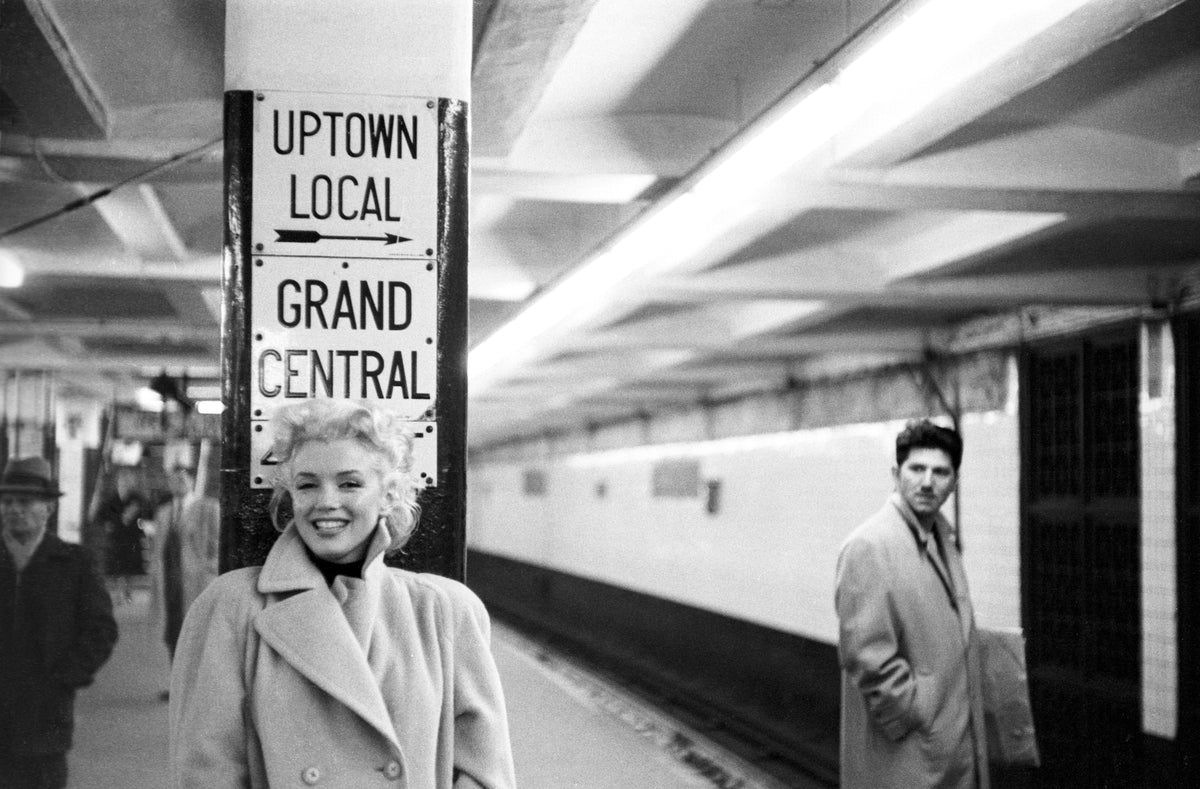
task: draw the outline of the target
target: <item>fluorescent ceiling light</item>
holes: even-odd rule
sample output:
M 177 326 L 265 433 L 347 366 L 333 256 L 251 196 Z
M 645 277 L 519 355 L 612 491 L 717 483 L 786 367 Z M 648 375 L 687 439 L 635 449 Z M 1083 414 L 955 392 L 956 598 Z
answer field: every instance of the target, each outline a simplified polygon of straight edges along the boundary
M 826 153 L 829 163 L 841 159 L 920 113 L 930 104 L 1092 0 L 930 0 L 895 22 L 887 32 L 856 56 L 829 81 L 787 102 L 713 162 L 691 189 L 696 192 L 730 195 L 764 187 L 781 174 L 830 143 L 834 146 Z
M 195 402 L 196 411 L 201 414 L 221 414 L 225 409 L 224 404 L 218 400 L 199 400 Z
M 986 69 L 995 65 L 1033 39 L 1095 0 L 929 0 L 900 17 L 889 31 L 854 57 L 832 81 L 851 120 L 836 141 L 836 157 L 844 159 L 924 112 L 933 103 Z
M 831 139 L 849 120 L 850 108 L 844 100 L 843 93 L 827 82 L 803 97 L 773 122 L 757 131 L 751 131 L 747 139 L 718 160 L 693 187 L 693 191 L 704 194 L 727 195 L 764 187 L 778 176 L 780 172 L 813 153 L 817 148 Z
M 633 287 L 637 276 L 666 272 L 721 235 L 752 209 L 782 173 L 821 153 L 825 154 L 824 164 L 829 165 L 888 134 L 958 86 L 1094 0 L 928 0 L 893 20 L 887 29 L 822 84 L 783 104 L 707 165 L 682 192 L 646 214 L 610 246 L 578 267 L 509 323 L 479 344 L 469 355 L 468 372 L 472 392 L 483 391 L 506 370 L 539 354 L 538 340 L 551 331 L 558 333 L 587 322 L 605 309 L 619 286 Z
M 0 288 L 18 288 L 23 284 L 25 271 L 17 256 L 8 250 L 0 249 Z

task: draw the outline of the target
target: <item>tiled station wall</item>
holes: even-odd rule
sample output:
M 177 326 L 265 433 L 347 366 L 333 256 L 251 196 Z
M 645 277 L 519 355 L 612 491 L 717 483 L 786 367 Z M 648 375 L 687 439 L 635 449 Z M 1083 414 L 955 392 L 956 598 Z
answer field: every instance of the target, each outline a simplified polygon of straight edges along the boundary
M 698 420 L 688 414 L 629 431 L 627 446 L 606 446 L 608 437 L 591 437 L 602 448 L 530 451 L 526 457 L 498 457 L 470 464 L 468 480 L 468 543 L 470 548 L 605 582 L 829 643 L 837 641 L 837 622 L 832 603 L 837 548 L 851 529 L 882 505 L 892 488 L 893 442 L 904 418 L 689 440 L 684 436 L 713 431 L 713 423 L 744 425 L 751 420 L 744 405 Z M 962 427 L 966 447 L 958 512 L 963 524 L 968 574 L 981 621 L 997 625 L 1019 625 L 1018 425 L 1009 382 L 1016 368 L 1001 358 L 982 365 L 989 392 L 973 398 L 998 407 L 963 414 Z M 827 411 L 854 412 L 856 401 L 873 410 L 892 402 L 910 411 L 903 418 L 925 412 L 909 376 L 888 383 L 878 380 L 840 386 L 841 394 L 822 397 L 809 391 L 808 403 L 825 402 Z M 697 471 L 693 496 L 655 496 L 654 473 L 688 466 Z M 793 418 L 794 410 L 776 405 L 765 410 L 775 418 Z M 674 439 L 658 443 L 639 443 L 648 432 Z M 708 489 L 719 486 L 712 513 Z M 945 511 L 953 516 L 957 508 L 951 501 Z
M 931 372 L 896 368 L 810 384 L 787 393 L 744 398 L 721 406 L 685 411 L 473 454 L 468 475 L 468 548 L 627 588 L 826 643 L 837 642 L 833 589 L 837 550 L 849 531 L 882 504 L 891 489 L 892 441 L 906 418 L 940 412 L 928 380 L 954 387 L 966 447 L 957 504 L 952 499 L 943 511 L 962 522 L 966 571 L 980 624 L 999 626 L 1021 625 L 1019 397 L 1015 357 L 1011 352 L 982 352 Z M 1174 375 L 1170 329 L 1146 324 L 1142 333 L 1141 419 L 1142 505 L 1143 721 L 1145 732 L 1172 739 L 1177 723 Z M 686 469 L 690 461 L 697 475 L 693 496 L 655 496 L 654 477 L 666 465 Z M 718 487 L 714 503 L 707 494 L 712 482 Z

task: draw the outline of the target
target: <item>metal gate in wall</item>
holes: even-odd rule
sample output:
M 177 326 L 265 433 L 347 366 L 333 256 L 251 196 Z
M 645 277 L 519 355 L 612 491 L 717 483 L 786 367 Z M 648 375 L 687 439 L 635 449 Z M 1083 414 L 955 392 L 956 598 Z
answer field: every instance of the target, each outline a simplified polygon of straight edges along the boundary
M 1031 692 L 1043 761 L 1039 779 L 1043 786 L 1139 786 L 1141 733 L 1140 480 L 1138 421 L 1138 336 L 1136 326 L 1124 330 L 1028 348 L 1023 354 L 1022 407 L 1022 612 L 1026 631 Z

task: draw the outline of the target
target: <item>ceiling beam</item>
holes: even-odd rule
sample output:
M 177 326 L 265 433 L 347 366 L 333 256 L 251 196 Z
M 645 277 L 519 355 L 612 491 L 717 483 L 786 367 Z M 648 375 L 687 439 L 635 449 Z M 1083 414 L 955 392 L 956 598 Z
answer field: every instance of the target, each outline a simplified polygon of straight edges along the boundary
M 18 109 L 19 130 L 37 137 L 107 137 L 111 127 L 108 110 L 70 43 L 55 11 L 54 4 L 45 0 L 25 0 L 5 4 L 0 32 L 0 52 L 4 53 L 3 88 Z
M 1176 191 L 1184 188 L 1185 174 L 1177 147 L 1143 137 L 1068 123 L 1027 127 L 980 123 L 980 128 L 970 141 L 961 141 L 881 169 L 839 167 L 835 172 L 845 174 L 845 178 L 915 185 L 965 186 L 998 189 L 1036 189 L 1079 191 Z
M 186 341 L 219 342 L 219 331 L 216 323 L 205 325 L 185 324 L 175 320 L 145 320 L 139 319 L 117 320 L 91 319 L 93 320 L 0 321 L 0 341 L 21 338 L 55 336 L 78 337 L 86 339 L 109 338 L 128 338 L 151 340 L 160 338 L 180 342 Z
M 26 267 L 28 276 L 67 278 L 101 278 L 187 282 L 209 284 L 221 284 L 222 262 L 220 256 L 206 256 L 177 261 L 145 260 L 140 261 L 132 258 L 106 259 L 82 267 L 77 260 L 22 251 L 22 260 Z
M 210 288 L 198 288 L 192 283 L 169 283 L 162 286 L 162 291 L 181 321 L 188 325 L 211 325 L 214 337 L 219 336 L 220 310 L 220 294 L 212 294 Z
M 32 316 L 27 310 L 6 296 L 0 294 L 0 317 L 20 321 L 30 320 Z
M 735 340 L 731 336 L 714 333 L 691 337 L 681 334 L 661 335 L 635 328 L 594 333 L 569 344 L 575 350 L 601 351 L 622 349 L 642 352 L 656 350 L 689 352 L 688 357 L 680 361 L 696 362 L 699 354 L 735 350 L 739 356 L 758 357 L 774 357 L 856 349 L 903 350 L 922 347 L 928 333 L 923 328 L 858 330 L 827 332 L 809 332 L 786 336 L 767 334 Z M 644 370 L 630 367 L 628 375 L 636 376 Z M 560 370 L 559 376 L 567 371 Z M 581 363 L 580 370 L 587 361 Z M 828 319 L 836 316 L 831 313 Z
M 984 183 L 977 177 L 970 178 L 973 185 L 905 183 L 903 179 L 880 173 L 873 177 L 835 171 L 828 179 L 792 184 L 795 188 L 805 192 L 812 205 L 827 208 L 888 211 L 985 211 L 993 212 L 1060 213 L 1075 218 L 1141 218 L 1183 220 L 1200 220 L 1200 192 L 1176 190 L 1077 188 L 1025 188 L 1000 186 Z
M 152 376 L 166 369 L 177 375 L 187 374 L 190 380 L 219 378 L 219 364 L 214 363 L 214 357 L 208 354 L 196 353 L 163 352 L 144 354 L 106 354 L 103 359 L 81 357 L 77 362 L 77 368 L 105 372 L 125 372 L 130 375 Z
M 887 281 L 932 272 L 964 260 L 996 257 L 1001 251 L 1045 236 L 1056 229 L 1066 230 L 1067 224 L 1062 215 L 1038 213 L 963 212 L 948 219 L 911 233 L 887 246 L 882 255 L 883 278 Z
M 542 118 L 532 121 L 526 126 L 504 164 L 515 169 L 566 174 L 573 173 L 646 174 L 670 178 L 682 177 L 738 130 L 735 123 L 727 119 L 668 112 L 656 113 L 643 112 L 620 114 Z M 474 159 L 476 165 L 487 166 L 489 159 Z
M 705 348 L 729 346 L 745 338 L 772 331 L 782 326 L 791 325 L 821 309 L 823 304 L 801 300 L 774 299 L 754 302 L 738 301 L 705 304 L 686 314 L 675 312 L 563 336 L 557 339 L 553 347 L 563 353 L 618 348 Z
M 161 260 L 183 261 L 188 255 L 186 247 L 153 187 L 147 184 L 140 184 L 132 188 L 116 190 L 92 204 L 120 241 L 138 257 Z M 91 193 L 94 189 L 86 188 L 80 191 L 84 194 Z
M 485 165 L 472 168 L 472 193 L 478 195 L 499 195 L 515 199 L 598 204 L 625 204 L 635 200 L 659 180 L 653 174 L 637 173 L 557 173 L 507 170 L 490 168 Z
M 726 357 L 717 355 L 693 359 L 688 364 L 654 371 L 653 377 L 633 377 L 633 386 L 652 389 L 657 386 L 677 388 L 681 385 L 704 386 L 716 381 L 726 382 L 734 380 L 763 379 L 773 379 L 786 380 L 788 369 L 786 363 L 778 359 L 765 357 L 747 358 L 730 356 Z
M 211 378 L 219 374 L 219 367 L 212 354 L 182 352 L 176 349 L 144 354 L 81 352 L 78 346 L 61 338 L 32 336 L 15 338 L 0 335 L 0 348 L 6 369 L 40 369 L 62 371 L 66 374 L 103 375 L 121 377 L 135 377 L 155 374 L 163 369 L 187 371 L 190 377 Z
M 473 154 L 481 156 L 506 156 L 590 12 L 595 0 L 496 0 L 489 12 L 472 68 L 472 93 L 476 99 L 472 107 L 475 136 L 472 142 Z
M 1145 0 L 1136 4 L 1094 3 L 1085 11 L 1071 15 L 1022 45 L 1000 62 L 994 62 L 953 85 L 932 102 L 920 106 L 879 97 L 848 124 L 834 132 L 833 140 L 799 159 L 762 191 L 753 210 L 729 219 L 702 248 L 673 264 L 677 270 L 697 271 L 712 267 L 776 226 L 820 205 L 792 184 L 820 179 L 836 168 L 887 168 L 916 155 L 947 135 L 1045 80 L 1064 67 L 1177 4 L 1181 0 Z M 789 109 L 795 97 L 806 97 L 819 86 L 839 77 L 868 42 L 878 41 L 889 28 L 901 22 L 909 4 L 902 3 L 867 32 L 864 41 L 848 46 L 806 78 L 793 94 L 764 115 L 760 122 L 764 128 Z M 1179 180 L 1166 183 L 1160 178 L 1153 184 L 1138 184 L 1144 188 L 1178 188 Z M 707 169 L 702 167 L 694 176 L 702 183 Z
M 653 298 L 675 303 L 726 304 L 734 300 L 775 300 L 786 298 L 801 300 L 894 307 L 910 306 L 915 308 L 953 305 L 968 307 L 1003 307 L 1030 303 L 1053 304 L 1137 305 L 1146 303 L 1171 280 L 1183 278 L 1188 265 L 1148 265 L 941 277 L 914 277 L 887 282 L 872 278 L 831 280 L 806 275 L 803 268 L 790 265 L 785 257 L 689 277 L 664 280 L 655 284 Z
M 894 164 L 912 156 L 970 122 L 991 111 L 1137 27 L 1179 4 L 1183 0 L 1141 0 L 1129 3 L 1095 2 L 1063 19 L 1024 42 L 923 105 L 906 105 L 900 113 L 895 102 L 883 102 L 857 118 L 854 124 L 837 137 L 837 163 L 855 166 Z M 903 21 L 910 4 L 901 4 L 875 28 L 877 33 Z M 846 63 L 836 58 L 826 65 L 831 72 L 846 67 Z M 860 48 L 846 48 L 844 58 L 853 59 Z
M 876 352 L 905 352 L 918 351 L 929 344 L 929 331 L 921 327 L 872 329 L 865 327 L 854 330 L 831 330 L 801 333 L 789 336 L 764 336 L 745 341 L 738 349 L 740 354 L 750 357 L 799 357 L 820 353 L 832 353 L 865 351 Z
M 39 153 L 0 153 L 0 181 L 16 183 L 57 183 L 72 181 L 109 185 L 134 179 L 159 167 L 167 161 L 162 158 L 162 144 L 158 143 L 154 151 L 138 151 L 136 156 L 125 157 L 86 153 L 75 154 L 65 150 L 50 154 L 45 149 L 52 147 L 51 141 L 37 143 L 43 150 Z M 155 172 L 149 180 L 156 183 L 212 184 L 219 187 L 224 171 L 218 146 L 216 159 L 203 156 Z M 18 135 L 6 134 L 5 139 L 10 142 Z M 194 150 L 189 140 L 183 150 Z M 115 147 L 120 148 L 122 143 L 114 143 Z

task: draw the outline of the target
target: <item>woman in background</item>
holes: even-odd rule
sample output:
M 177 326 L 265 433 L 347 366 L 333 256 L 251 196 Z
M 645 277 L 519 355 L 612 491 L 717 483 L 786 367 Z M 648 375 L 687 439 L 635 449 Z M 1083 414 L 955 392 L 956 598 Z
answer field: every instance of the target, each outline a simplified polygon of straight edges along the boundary
M 279 409 L 274 420 L 274 451 L 280 462 L 271 509 L 275 525 L 283 530 L 262 566 L 229 572 L 210 585 L 189 611 L 177 646 L 170 697 L 172 785 L 178 787 L 369 786 L 404 777 L 408 787 L 514 787 L 515 783 L 502 689 L 490 650 L 490 622 L 481 601 L 462 584 L 445 578 L 386 567 L 382 557 L 404 545 L 416 524 L 418 484 L 412 473 L 412 438 L 388 411 L 347 401 L 307 400 Z
M 144 538 L 141 521 L 152 516 L 154 511 L 142 490 L 142 471 L 136 466 L 116 466 L 114 473 L 114 489 L 99 505 L 95 517 L 105 538 L 106 548 L 106 574 L 116 579 L 117 587 L 116 599 L 118 604 L 132 601 L 133 579 L 146 573 L 144 558 Z

